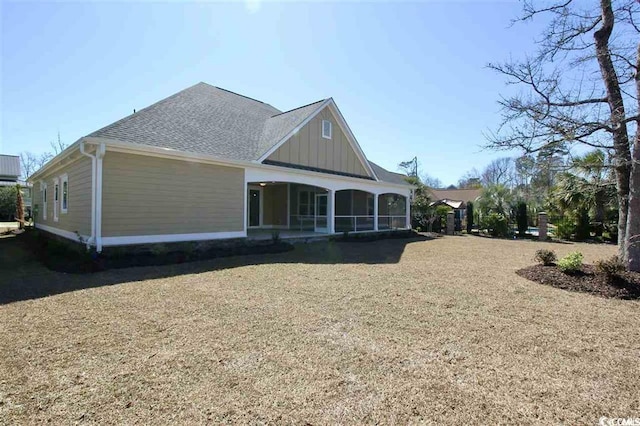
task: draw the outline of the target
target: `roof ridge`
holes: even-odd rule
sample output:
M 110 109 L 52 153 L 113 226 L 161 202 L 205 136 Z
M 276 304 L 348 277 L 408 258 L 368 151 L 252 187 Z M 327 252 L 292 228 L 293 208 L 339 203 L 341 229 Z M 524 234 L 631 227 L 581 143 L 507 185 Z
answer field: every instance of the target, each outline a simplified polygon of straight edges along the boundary
M 272 118 L 291 112 L 310 106 L 318 103 L 326 101 L 328 99 L 322 99 L 318 101 L 317 101 L 298 107 L 274 115 L 269 118 Z
M 238 93 L 233 91 L 216 86 L 211 86 L 213 87 L 220 90 L 239 96 L 248 99 L 271 107 L 277 110 L 277 108 L 276 108 L 271 105 L 267 103 Z M 203 82 L 203 84 L 209 84 L 204 82 Z

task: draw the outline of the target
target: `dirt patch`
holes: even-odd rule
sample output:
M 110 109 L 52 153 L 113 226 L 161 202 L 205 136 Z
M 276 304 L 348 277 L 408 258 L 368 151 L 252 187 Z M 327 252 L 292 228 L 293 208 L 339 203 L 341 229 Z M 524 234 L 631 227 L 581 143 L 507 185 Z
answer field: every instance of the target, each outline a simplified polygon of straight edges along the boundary
M 535 265 L 518 270 L 516 273 L 521 276 L 535 282 L 571 291 L 584 292 L 594 294 L 608 298 L 631 299 L 640 299 L 640 273 L 627 272 L 610 279 L 603 274 L 599 274 L 595 272 L 595 268 L 591 265 L 584 265 L 581 271 L 573 274 L 563 273 L 554 266 Z

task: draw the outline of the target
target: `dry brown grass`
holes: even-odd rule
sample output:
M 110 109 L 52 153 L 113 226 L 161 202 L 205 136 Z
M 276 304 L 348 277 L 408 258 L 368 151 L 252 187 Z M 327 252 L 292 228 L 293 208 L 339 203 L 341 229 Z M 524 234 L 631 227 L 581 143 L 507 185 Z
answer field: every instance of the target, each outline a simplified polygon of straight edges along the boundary
M 291 253 L 163 267 L 111 271 L 90 276 L 71 276 L 39 270 L 29 275 L 43 281 L 75 282 L 68 288 L 90 288 L 0 305 L 0 422 L 15 423 L 199 423 L 449 423 L 541 423 L 594 424 L 600 416 L 640 416 L 640 302 L 610 300 L 536 284 L 517 276 L 514 271 L 532 263 L 536 248 L 554 248 L 560 256 L 577 249 L 584 253 L 586 262 L 613 255 L 615 247 L 580 244 L 565 245 L 483 239 L 475 237 L 447 237 L 436 240 L 406 243 L 398 241 L 301 246 Z M 23 274 L 7 275 L 31 286 Z M 243 262 L 262 263 L 241 267 Z

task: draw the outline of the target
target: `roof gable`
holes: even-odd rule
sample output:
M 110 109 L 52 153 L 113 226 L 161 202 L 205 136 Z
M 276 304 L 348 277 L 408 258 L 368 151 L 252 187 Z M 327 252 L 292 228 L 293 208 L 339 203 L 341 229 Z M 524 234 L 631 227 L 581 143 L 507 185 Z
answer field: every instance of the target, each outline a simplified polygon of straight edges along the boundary
M 286 137 L 283 142 L 276 145 L 269 156 L 262 162 L 289 167 L 302 167 L 317 171 L 369 178 L 374 178 L 361 161 L 349 140 L 347 135 L 338 124 L 338 121 L 328 104 L 314 114 L 291 134 Z M 332 123 L 332 134 L 330 140 L 321 136 L 322 121 L 328 121 Z

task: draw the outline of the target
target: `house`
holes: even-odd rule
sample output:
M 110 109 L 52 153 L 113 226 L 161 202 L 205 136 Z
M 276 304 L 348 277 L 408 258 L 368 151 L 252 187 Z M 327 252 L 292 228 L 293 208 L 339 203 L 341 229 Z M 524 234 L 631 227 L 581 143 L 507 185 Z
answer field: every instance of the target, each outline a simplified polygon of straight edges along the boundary
M 30 214 L 32 205 L 31 190 L 30 185 L 20 180 L 21 173 L 20 160 L 19 156 L 0 154 L 0 187 L 14 186 L 20 183 L 23 196 L 23 200 L 27 217 Z
M 138 244 L 241 238 L 259 238 L 279 228 L 284 236 L 333 234 L 343 232 L 380 231 L 410 227 L 409 202 L 412 188 L 400 174 L 390 172 L 368 160 L 333 99 L 326 99 L 283 112 L 266 103 L 203 83 L 199 83 L 79 139 L 31 176 L 38 213 L 35 222 L 38 229 L 76 241 L 81 240 L 101 251 L 103 247 Z
M 429 188 L 428 191 L 432 201 L 430 205 L 434 206 L 441 205 L 446 205 L 454 210 L 454 216 L 455 230 L 460 231 L 465 220 L 467 203 L 475 203 L 481 194 L 482 188 L 462 189 L 437 189 Z

